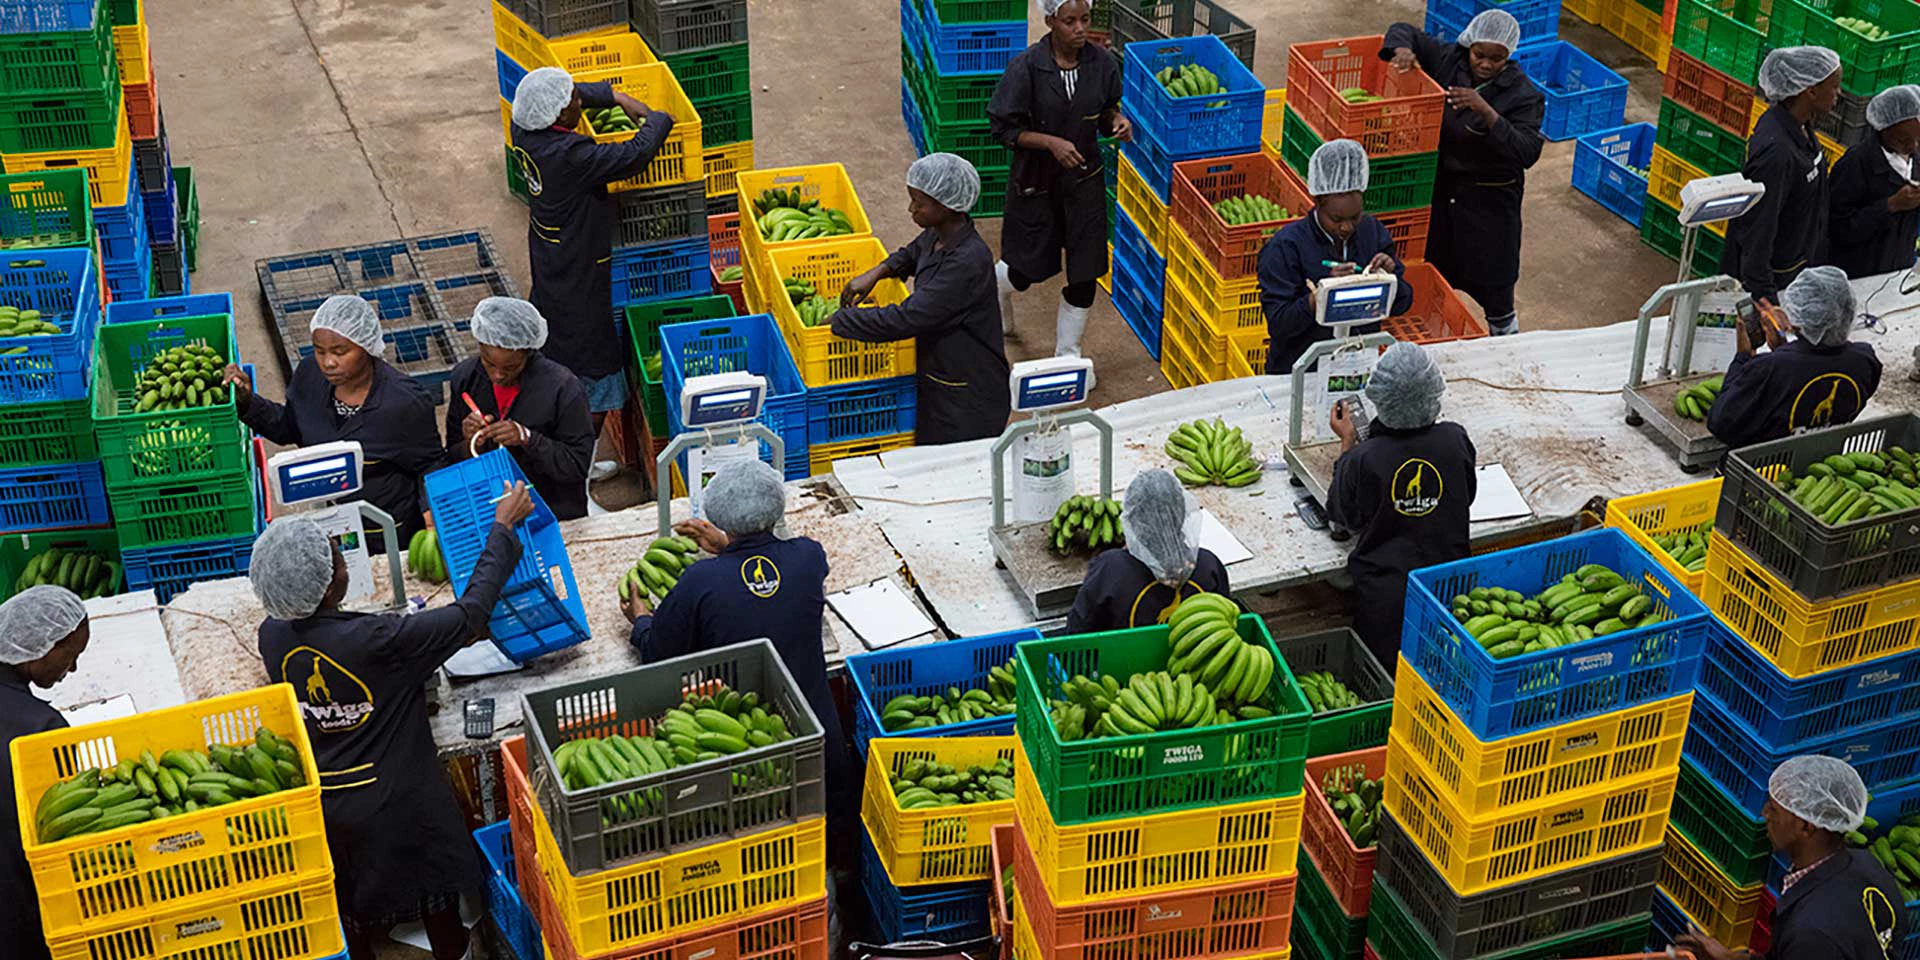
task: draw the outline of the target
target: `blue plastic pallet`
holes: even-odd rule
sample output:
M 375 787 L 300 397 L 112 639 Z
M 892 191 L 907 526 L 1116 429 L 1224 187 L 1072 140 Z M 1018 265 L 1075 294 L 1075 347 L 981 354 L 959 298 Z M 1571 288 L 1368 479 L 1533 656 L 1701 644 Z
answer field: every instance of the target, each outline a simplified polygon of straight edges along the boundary
M 152 588 L 163 605 L 195 583 L 245 575 L 248 571 L 255 535 L 249 533 L 236 537 L 159 547 L 128 549 L 122 555 L 129 590 Z
M 782 438 L 784 445 L 784 475 L 791 480 L 809 476 L 807 406 L 808 389 L 774 320 L 766 313 L 663 325 L 660 329 L 663 377 L 671 435 L 687 431 L 679 416 L 680 399 L 686 378 L 705 374 L 744 371 L 767 378 L 767 394 L 759 421 Z M 762 443 L 761 458 L 771 464 L 771 449 Z M 683 474 L 688 470 L 683 458 Z
M 512 101 L 517 91 L 518 84 L 529 72 L 513 60 L 503 51 L 496 48 L 496 63 L 499 92 L 502 99 Z M 530 960 L 538 960 L 537 957 Z
M 1266 88 L 1217 36 L 1207 35 L 1159 40 L 1143 40 L 1127 44 L 1124 53 L 1123 98 L 1136 132 L 1144 131 L 1172 157 L 1229 155 L 1259 151 Z M 1216 74 L 1224 91 L 1206 96 L 1175 97 L 1153 77 L 1164 67 L 1198 65 Z
M 1515 17 L 1521 28 L 1522 47 L 1539 42 L 1557 39 L 1561 0 L 1455 0 L 1429 0 L 1427 7 L 1428 33 L 1443 41 L 1452 41 L 1466 24 L 1479 13 L 1489 9 L 1500 9 Z M 1448 29 L 1444 33 L 1434 30 L 1436 15 Z
M 590 636 L 584 608 L 556 517 L 537 491 L 529 487 L 535 512 L 514 530 L 524 550 L 489 618 L 492 641 L 511 659 L 518 663 L 583 642 Z M 494 504 L 509 482 L 525 482 L 526 477 L 506 450 L 496 449 L 426 475 L 424 483 L 443 555 L 456 595 L 464 592 L 493 523 Z
M 1540 129 L 1548 140 L 1561 141 L 1622 125 L 1628 87 L 1628 81 L 1568 41 L 1555 40 L 1523 45 L 1512 55 L 1545 99 L 1545 115 Z
M 1118 256 L 1118 248 L 1111 265 L 1111 299 L 1117 311 L 1156 362 L 1160 359 L 1162 319 L 1164 314 L 1164 284 L 1151 284 L 1142 274 L 1143 268 L 1124 256 Z
M 0 533 L 79 527 L 104 526 L 111 522 L 102 467 L 98 461 L 91 461 L 0 470 Z
M 25 352 L 0 355 L 0 404 L 31 403 L 82 399 L 88 395 L 94 334 L 101 318 L 99 280 L 95 272 L 93 251 L 83 248 L 54 248 L 0 252 L 0 304 L 41 311 L 41 319 L 59 325 L 62 333 L 48 336 L 0 338 L 0 352 L 24 348 Z
M 109 206 L 94 206 L 92 212 L 103 262 L 132 262 L 140 249 L 149 243 L 150 231 L 146 217 L 144 200 L 130 174 L 125 202 Z
M 1899 718 L 1816 740 L 1802 741 L 1786 749 L 1774 749 L 1754 738 L 1711 693 L 1702 691 L 1695 701 L 1683 749 L 1710 779 L 1724 788 L 1741 809 L 1759 811 L 1768 799 L 1767 780 L 1777 765 L 1794 756 L 1817 754 L 1841 758 L 1854 767 L 1870 791 L 1910 779 L 1920 772 L 1920 725 L 1907 718 Z
M 917 379 L 914 375 L 821 387 L 809 387 L 806 394 L 808 446 L 913 432 L 917 423 Z
M 1016 643 L 1043 638 L 1039 631 L 1027 627 L 1019 630 L 850 656 L 845 664 L 853 692 L 854 743 L 864 758 L 869 740 L 882 736 L 975 736 L 1002 735 L 1012 732 L 1013 715 L 893 733 L 884 731 L 879 710 L 897 695 L 924 695 L 958 686 L 961 690 L 986 686 L 988 671 L 1011 660 Z
M 1639 226 L 1648 188 L 1647 178 L 1643 173 L 1650 165 L 1656 130 L 1653 124 L 1637 123 L 1583 135 L 1576 140 L 1572 180 L 1575 188 L 1634 226 Z
M 861 826 L 861 880 L 878 934 L 883 942 L 894 943 L 911 940 L 931 940 L 946 943 L 957 943 L 986 936 L 990 932 L 993 879 L 942 884 L 914 885 L 909 891 L 891 883 L 867 830 Z
M 486 894 L 489 915 L 516 960 L 542 960 L 544 953 L 542 934 L 537 919 L 521 896 L 517 881 L 517 866 L 512 849 L 509 822 L 502 821 L 481 828 L 473 834 L 487 868 Z
M 944 76 L 998 74 L 1003 72 L 1010 61 L 1029 46 L 1027 21 L 1021 20 L 942 25 L 938 17 L 936 5 L 930 0 L 902 0 L 903 24 L 907 22 L 906 8 L 920 3 L 920 14 L 912 20 L 925 50 L 930 51 L 935 68 Z
M 110 324 L 204 316 L 233 316 L 231 293 L 216 293 L 156 298 L 111 303 L 105 308 L 105 323 Z
M 613 305 L 617 308 L 640 303 L 705 295 L 711 292 L 712 276 L 709 264 L 709 241 L 704 237 L 613 250 L 611 265 Z
M 1698 684 L 1700 689 L 1712 695 L 1746 736 L 1776 751 L 1796 752 L 1806 743 L 1891 723 L 1920 721 L 1920 651 L 1913 651 L 1798 679 L 1790 679 L 1715 617 L 1710 623 Z

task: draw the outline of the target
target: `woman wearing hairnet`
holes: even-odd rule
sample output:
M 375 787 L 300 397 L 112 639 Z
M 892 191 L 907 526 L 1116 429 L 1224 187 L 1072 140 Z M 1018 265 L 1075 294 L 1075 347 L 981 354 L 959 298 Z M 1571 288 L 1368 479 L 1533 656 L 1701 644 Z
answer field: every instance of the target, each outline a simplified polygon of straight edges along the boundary
M 1828 230 L 1828 162 L 1814 135 L 1813 121 L 1832 111 L 1841 89 L 1841 65 L 1837 54 L 1823 47 L 1803 46 L 1775 49 L 1768 54 L 1759 69 L 1758 86 L 1769 106 L 1750 134 L 1742 175 L 1766 186 L 1765 196 L 1746 214 L 1730 222 L 1720 270 L 1739 281 L 1748 294 L 1769 308 L 1778 305 L 1779 294 L 1807 265 L 1825 262 Z
M 1402 72 L 1419 67 L 1447 91 L 1447 108 L 1443 115 L 1427 257 L 1455 288 L 1470 295 L 1483 308 L 1493 335 L 1516 333 L 1519 328 L 1513 291 L 1519 274 L 1525 171 L 1538 162 L 1544 142 L 1539 128 L 1544 117 L 1544 97 L 1509 57 L 1521 42 L 1519 24 L 1507 11 L 1485 10 L 1473 18 L 1454 43 L 1441 42 L 1405 23 L 1394 23 L 1386 32 L 1380 56 Z
M 1766 957 L 1770 960 L 1882 960 L 1903 955 L 1901 946 L 1909 932 L 1901 886 L 1872 852 L 1846 844 L 1845 834 L 1862 828 L 1870 796 L 1859 774 L 1844 761 L 1830 756 L 1808 755 L 1787 759 L 1771 773 L 1763 817 L 1772 849 L 1786 857 L 1790 869 L 1780 881 Z M 1676 938 L 1675 946 L 1688 948 L 1703 960 L 1731 960 L 1748 955 L 1743 944 L 1730 949 L 1697 928 Z
M 340 609 L 349 578 L 343 557 L 325 532 L 311 520 L 296 516 L 275 519 L 254 544 L 248 579 L 268 618 L 259 627 L 258 650 L 270 680 L 293 685 L 314 747 L 339 908 L 352 960 L 374 960 L 374 937 L 401 923 L 423 921 L 436 960 L 462 960 L 469 946 L 459 912 L 460 893 L 477 889 L 481 876 L 465 822 L 439 763 L 424 692 L 426 682 L 452 654 L 487 635 L 489 616 L 522 551 L 512 528 L 532 513 L 532 499 L 524 484 L 515 484 L 496 504 L 493 523 L 464 592 L 454 604 L 410 615 L 353 613 Z
M 1231 596 L 1227 572 L 1215 553 L 1199 546 L 1198 513 L 1190 513 L 1182 485 L 1170 472 L 1158 469 L 1137 474 L 1126 490 L 1121 521 L 1126 543 L 1124 549 L 1108 549 L 1093 558 L 1066 620 L 1067 634 L 1103 631 L 1164 623 L 1170 611 L 1184 599 L 1203 592 Z
M 992 255 L 968 214 L 981 193 L 978 174 L 969 162 L 951 153 L 934 153 L 913 162 L 907 173 L 909 214 L 922 233 L 879 264 L 850 281 L 841 294 L 841 308 L 828 319 L 834 335 L 867 343 L 915 339 L 917 371 L 916 443 L 932 445 L 997 436 L 1010 416 L 1009 372 L 994 289 Z M 862 307 L 880 279 L 912 280 L 913 292 L 898 305 Z
M 1356 534 L 1347 569 L 1353 583 L 1354 629 L 1383 665 L 1392 672 L 1399 652 L 1407 573 L 1413 570 L 1469 556 L 1469 509 L 1477 491 L 1476 451 L 1461 425 L 1438 421 L 1445 384 L 1441 370 L 1423 347 L 1402 341 L 1383 353 L 1364 390 L 1376 413 L 1366 438 L 1361 439 L 1343 404 L 1334 406 L 1330 427 L 1341 440 L 1342 452 L 1334 467 L 1327 505 L 1331 519 Z
M 1920 86 L 1901 85 L 1880 92 L 1868 102 L 1865 115 L 1873 134 L 1851 147 L 1832 169 L 1829 193 L 1828 264 L 1841 269 L 1851 278 L 1909 269 L 1914 265 L 1916 240 L 1920 238 L 1920 183 L 1915 183 L 1914 156 L 1920 149 Z
M 1130 140 L 1130 123 L 1121 113 L 1122 60 L 1101 45 L 1087 42 L 1092 0 L 1038 0 L 1049 32 L 1008 63 L 987 107 L 991 134 L 1013 152 L 1001 237 L 1002 247 L 996 274 L 1004 331 L 1014 333 L 1013 294 L 1055 276 L 1065 262 L 1066 282 L 1056 314 L 1055 356 L 1077 356 L 1099 279 L 1108 272 L 1105 178 L 1098 140 L 1104 134 Z
M 386 344 L 374 305 L 355 295 L 327 297 L 308 322 L 313 355 L 301 360 L 288 384 L 284 405 L 255 394 L 252 382 L 238 365 L 228 365 L 225 380 L 233 385 L 239 416 L 255 433 L 276 444 L 311 446 L 337 441 L 358 441 L 365 457 L 361 498 L 391 515 L 404 542 L 424 526 L 422 476 L 440 466 L 444 453 L 434 419 L 434 400 L 421 385 L 383 360 Z M 369 546 L 378 545 L 378 535 L 369 538 Z
M 69 726 L 57 710 L 31 693 L 31 687 L 50 688 L 72 671 L 91 638 L 87 613 L 79 597 L 61 586 L 31 586 L 0 605 L 0 755 L 8 751 L 14 739 Z M 14 795 L 13 764 L 0 763 L 0 942 L 9 945 L 5 955 L 16 960 L 47 960 L 50 954 L 43 933 L 36 889 L 24 853 Z
M 1768 325 L 1769 351 L 1757 356 L 1744 324 L 1736 327 L 1736 353 L 1724 375 L 1723 389 L 1708 412 L 1706 424 L 1712 434 L 1733 449 L 1780 438 L 1803 429 L 1816 429 L 1853 422 L 1878 388 L 1883 367 L 1870 344 L 1848 342 L 1855 315 L 1855 299 L 1846 275 L 1832 266 L 1805 269 L 1781 294 L 1781 307 L 1797 336 L 1789 343 Z
M 548 326 L 539 311 L 526 300 L 491 296 L 475 305 L 471 328 L 480 353 L 453 367 L 446 417 L 446 453 L 450 463 L 496 447 L 505 447 L 559 520 L 574 519 L 588 514 L 587 478 L 596 438 L 584 388 L 571 372 L 539 351 L 548 339 Z
M 1405 270 L 1395 256 L 1394 242 L 1381 222 L 1364 212 L 1364 196 L 1369 180 L 1368 158 L 1363 147 L 1353 140 L 1331 140 L 1316 148 L 1309 161 L 1307 187 L 1315 205 L 1306 215 L 1280 228 L 1267 240 L 1258 257 L 1259 289 L 1270 341 L 1265 373 L 1287 375 L 1313 342 L 1332 339 L 1334 331 L 1315 321 L 1314 284 L 1330 276 L 1347 276 L 1361 271 L 1389 272 L 1402 277 Z M 1413 290 L 1403 282 L 1397 289 L 1392 313 L 1404 313 L 1412 304 Z M 1355 333 L 1376 332 L 1379 324 L 1357 326 Z

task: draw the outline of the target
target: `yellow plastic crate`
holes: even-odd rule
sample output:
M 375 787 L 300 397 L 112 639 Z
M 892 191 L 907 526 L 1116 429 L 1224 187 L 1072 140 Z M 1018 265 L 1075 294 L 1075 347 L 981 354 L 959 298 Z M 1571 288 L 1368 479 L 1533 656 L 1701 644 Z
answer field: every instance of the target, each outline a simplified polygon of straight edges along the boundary
M 545 39 L 496 0 L 492 5 L 492 19 L 496 47 L 516 63 L 529 71 L 542 67 L 559 66 Z
M 1163 377 L 1173 389 L 1183 389 L 1211 382 L 1192 354 L 1191 346 L 1183 341 L 1176 331 L 1170 330 L 1163 320 L 1160 341 L 1160 368 Z
M 844 459 L 868 456 L 913 446 L 915 442 L 915 433 L 903 433 L 879 438 L 866 438 L 823 444 L 810 444 L 808 448 L 810 475 L 831 474 L 834 462 Z
M 742 218 L 740 233 L 744 272 L 771 271 L 770 251 L 872 236 L 872 225 L 861 204 L 845 166 L 835 163 L 746 171 L 737 174 L 738 207 Z M 757 216 L 753 200 L 766 190 L 774 188 L 798 190 L 804 199 L 817 200 L 822 206 L 842 210 L 852 228 L 852 233 L 834 237 L 787 241 L 775 244 L 768 243 L 749 219 Z
M 1563 10 L 1591 24 L 1599 25 L 1602 21 L 1602 12 L 1605 8 L 1605 0 L 1563 0 Z
M 248 892 L 196 907 L 170 908 L 70 938 L 49 939 L 51 960 L 199 960 L 203 958 L 244 958 L 248 960 L 305 960 L 338 955 L 345 950 L 331 874 L 301 883 L 287 884 L 256 892 Z
M 1425 680 L 1400 657 L 1391 730 L 1435 773 L 1434 786 L 1463 808 L 1470 819 L 1482 818 L 1519 804 L 1589 792 L 1596 787 L 1650 773 L 1677 769 L 1693 701 L 1693 693 L 1490 742 L 1477 739 Z
M 1599 25 L 1648 58 L 1663 72 L 1666 68 L 1668 53 L 1671 47 L 1671 29 L 1663 24 L 1662 13 L 1649 10 L 1635 0 L 1601 0 L 1601 7 Z
M 1015 801 L 1017 822 L 1030 844 L 1054 905 L 1061 907 L 1163 891 L 1172 891 L 1281 876 L 1295 872 L 1305 792 L 1265 800 L 1061 827 L 1054 823 L 1023 747 L 1016 752 Z
M 1111 267 L 1109 271 L 1101 276 L 1097 282 L 1100 288 L 1107 293 L 1110 299 L 1112 295 L 1112 280 Z M 1111 243 L 1107 244 L 1108 256 L 1108 261 L 1110 266 L 1114 259 L 1115 252 Z
M 511 102 L 502 98 L 501 103 L 501 116 L 503 128 L 503 140 L 506 144 L 511 145 L 512 139 Z
M 1722 480 L 1716 478 L 1609 501 L 1605 514 L 1605 525 L 1622 531 L 1658 562 L 1660 566 L 1697 596 L 1703 594 L 1706 571 L 1689 572 L 1654 542 L 1653 537 L 1710 523 L 1715 519 Z
M 1261 143 L 1262 151 L 1271 156 L 1279 157 L 1286 97 L 1286 87 L 1267 89 L 1264 104 Z
M 888 776 L 916 760 L 943 763 L 962 769 L 1014 757 L 1014 735 L 986 737 L 878 738 L 870 741 L 865 772 L 861 816 L 889 879 L 897 887 L 929 883 L 948 883 L 991 878 L 991 839 L 993 826 L 1014 822 L 1013 800 L 904 811 L 897 802 Z
M 1680 209 L 1680 190 L 1687 182 L 1707 176 L 1703 171 L 1659 145 L 1654 145 L 1648 169 L 1648 195 L 1672 209 Z M 1708 224 L 1709 231 L 1721 237 L 1726 235 L 1726 221 L 1717 221 Z
M 1738 635 L 1788 677 L 1796 679 L 1920 648 L 1920 579 L 1818 602 L 1809 602 L 1716 530 L 1709 537 L 1703 603 Z
M 1146 184 L 1125 154 L 1120 157 L 1115 196 L 1117 205 L 1141 231 L 1154 251 L 1164 257 L 1167 249 L 1167 232 L 1169 224 L 1169 207 L 1156 196 Z
M 1257 276 L 1228 282 L 1201 256 L 1196 245 L 1179 224 L 1170 222 L 1168 232 L 1168 255 L 1167 286 L 1181 290 L 1199 310 L 1203 322 L 1213 331 L 1226 334 L 1255 329 L 1265 332 L 1267 319 L 1261 306 Z
M 737 193 L 737 173 L 752 169 L 754 161 L 754 142 L 749 140 L 725 145 L 705 147 L 703 154 L 703 174 L 705 182 L 705 193 L 708 198 L 731 197 Z
M 1749 941 L 1765 888 L 1764 883 L 1739 888 L 1677 828 L 1669 826 L 1666 833 L 1658 887 L 1702 930 L 1722 943 L 1744 944 Z
M 1053 960 L 1047 954 L 1043 953 L 1031 923 L 1030 912 L 1022 906 L 1013 910 L 1011 957 L 1015 960 Z M 1234 957 L 1234 960 L 1291 960 L 1291 945 L 1277 952 L 1244 954 Z M 1132 943 L 1123 942 L 1109 945 L 1109 949 L 1136 946 Z M 1102 928 L 1093 933 L 1110 937 L 1115 931 Z M 1088 955 L 1095 953 L 1097 948 L 1082 948 L 1081 953 Z M 1123 953 L 1116 950 L 1112 955 L 1117 960 L 1131 952 Z M 1016 887 L 1016 899 L 1020 899 L 1021 891 Z
M 91 201 L 93 206 L 112 206 L 126 203 L 130 180 L 133 175 L 131 133 L 126 119 L 125 100 L 122 96 L 115 146 L 108 148 L 60 152 L 0 153 L 0 165 L 8 174 L 29 173 L 52 169 L 85 168 Z
M 549 62 L 573 74 L 594 71 L 615 69 L 659 62 L 657 58 L 639 35 L 632 32 L 612 32 L 573 36 L 546 42 Z
M 111 29 L 118 68 L 123 82 L 141 83 L 152 74 L 150 55 L 150 43 L 149 28 L 145 17 L 144 0 L 134 0 L 137 18 L 135 23 L 115 26 Z
M 14 795 L 25 853 L 37 889 L 43 926 L 49 939 L 61 939 L 173 913 L 232 903 L 274 884 L 283 885 L 332 875 L 320 804 L 319 776 L 306 728 L 291 685 L 279 684 L 118 719 L 14 739 L 9 750 L 15 774 Z M 262 725 L 295 744 L 306 786 L 166 819 L 47 843 L 37 842 L 34 815 L 42 793 L 90 768 L 108 766 L 151 749 L 156 756 L 168 750 L 249 743 Z
M 609 184 L 608 191 L 624 191 L 702 181 L 704 175 L 700 116 L 665 63 L 656 62 L 575 73 L 577 82 L 611 82 L 613 89 L 635 97 L 654 109 L 667 111 L 675 120 L 672 130 L 652 161 L 640 175 Z M 626 142 L 634 137 L 638 131 L 603 133 L 594 131 L 589 120 L 583 114 L 578 130 L 601 144 Z
M 1830 168 L 1844 155 L 1845 148 L 1825 133 L 1816 131 L 1816 139 L 1826 157 Z M 1757 97 L 1750 111 L 1748 130 L 1750 134 L 1769 105 Z
M 916 341 L 911 339 L 882 343 L 869 343 L 838 337 L 826 326 L 804 327 L 796 308 L 784 292 L 783 281 L 790 278 L 813 283 L 821 296 L 836 300 L 846 283 L 885 260 L 890 253 L 878 239 L 866 236 L 852 239 L 841 238 L 797 245 L 777 244 L 766 252 L 771 272 L 756 276 L 757 295 L 767 302 L 807 386 L 819 387 L 911 375 L 916 372 Z M 876 285 L 869 304 L 884 307 L 902 302 L 909 292 L 899 280 L 883 279 Z M 752 229 L 742 223 L 742 233 Z

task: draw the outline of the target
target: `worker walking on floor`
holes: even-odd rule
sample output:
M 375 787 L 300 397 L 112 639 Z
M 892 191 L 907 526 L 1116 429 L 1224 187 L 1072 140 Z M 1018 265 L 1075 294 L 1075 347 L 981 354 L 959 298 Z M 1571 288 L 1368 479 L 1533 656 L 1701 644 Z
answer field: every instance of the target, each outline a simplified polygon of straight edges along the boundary
M 1770 105 L 1751 132 L 1741 175 L 1766 187 L 1765 194 L 1747 213 L 1729 223 L 1720 271 L 1736 279 L 1749 295 L 1769 308 L 1777 305 L 1779 294 L 1805 267 L 1825 262 L 1829 208 L 1827 159 L 1816 139 L 1813 122 L 1834 110 L 1841 87 L 1841 62 L 1832 49 L 1801 45 L 1773 50 L 1765 57 L 1758 74 L 1758 90 Z
M 51 688 L 73 670 L 90 639 L 90 624 L 83 602 L 72 592 L 59 586 L 43 585 L 28 588 L 0 605 L 0 751 L 9 751 L 12 740 L 69 726 L 58 710 L 32 694 L 31 687 Z M 44 934 L 36 890 L 24 852 L 15 800 L 13 763 L 0 764 L 0 939 L 10 960 L 48 960 L 50 953 Z
M 1364 197 L 1369 181 L 1369 160 L 1363 147 L 1353 140 L 1335 140 L 1322 144 L 1310 157 L 1307 186 L 1315 205 L 1305 215 L 1275 232 L 1262 248 L 1257 261 L 1260 296 L 1270 337 L 1265 373 L 1286 375 L 1314 342 L 1333 339 L 1334 330 L 1316 321 L 1315 286 L 1318 281 L 1363 272 L 1392 273 L 1403 278 L 1404 268 L 1395 255 L 1395 244 L 1382 223 L 1364 212 Z M 1403 282 L 1398 286 L 1392 313 L 1402 314 L 1412 305 L 1413 291 Z M 1355 326 L 1356 335 L 1380 330 L 1378 323 Z
M 1356 533 L 1347 569 L 1352 579 L 1354 629 L 1382 664 L 1392 670 L 1399 654 L 1407 574 L 1413 570 L 1464 558 L 1469 554 L 1469 515 L 1476 492 L 1476 452 L 1465 430 L 1455 422 L 1438 422 L 1446 382 L 1438 366 L 1422 346 L 1401 342 L 1383 353 L 1364 390 L 1376 413 L 1366 438 L 1361 438 L 1343 403 L 1334 405 L 1330 424 L 1343 450 L 1334 466 L 1327 506 L 1331 519 Z
M 1388 28 L 1380 54 L 1402 73 L 1418 66 L 1446 90 L 1447 107 L 1443 113 L 1427 257 L 1454 288 L 1471 296 L 1483 309 L 1493 336 L 1519 332 L 1514 291 L 1519 274 L 1525 173 L 1539 160 L 1544 142 L 1540 129 L 1545 112 L 1544 97 L 1510 56 L 1521 42 L 1521 27 L 1511 14 L 1498 9 L 1483 11 L 1472 19 L 1453 44 L 1440 41 L 1403 22 Z
M 1129 121 L 1120 113 L 1122 63 L 1102 45 L 1087 43 L 1091 12 L 1091 0 L 1039 0 L 1049 32 L 1008 64 L 988 106 L 991 135 L 1013 151 L 1002 229 L 1002 252 L 996 272 L 1004 330 L 1015 334 L 1012 295 L 1061 272 L 1064 254 L 1066 282 L 1056 316 L 1055 356 L 1080 356 L 1082 339 L 1099 280 L 1108 270 L 1108 226 L 1104 168 L 1098 141 L 1104 133 L 1127 141 L 1133 135 Z
M 1009 364 L 1005 354 L 992 255 L 968 213 L 980 196 L 980 177 L 969 162 L 951 153 L 933 153 L 914 162 L 907 172 L 910 217 L 922 233 L 873 268 L 850 280 L 841 294 L 841 308 L 828 320 L 835 335 L 856 341 L 888 342 L 912 338 L 915 342 L 917 379 L 916 443 L 924 446 L 992 437 L 1000 434 L 1010 415 Z M 912 280 L 913 292 L 898 305 L 862 307 L 881 279 Z
M 1227 570 L 1215 554 L 1199 545 L 1200 512 L 1189 509 L 1186 492 L 1178 480 L 1166 470 L 1156 469 L 1137 474 L 1126 490 L 1121 517 L 1125 548 L 1108 549 L 1093 558 L 1066 620 L 1067 635 L 1161 624 L 1181 601 L 1203 592 L 1230 596 Z
M 1787 321 L 1797 336 L 1788 342 L 1768 319 L 1766 329 L 1768 352 L 1757 355 L 1744 323 L 1736 327 L 1736 353 L 1724 376 L 1722 390 L 1709 410 L 1706 423 L 1711 433 L 1732 449 L 1777 439 L 1799 431 L 1842 425 L 1855 420 L 1879 386 L 1883 367 L 1871 345 L 1848 342 L 1855 315 L 1855 297 L 1846 275 L 1833 266 L 1805 269 L 1780 295 Z
M 1915 179 L 1914 156 L 1920 149 L 1920 86 L 1904 85 L 1883 90 L 1868 102 L 1865 113 L 1872 134 L 1850 148 L 1832 168 L 1829 190 L 1828 263 L 1843 270 L 1849 277 L 1865 277 L 1912 268 L 1915 263 L 1916 240 L 1920 238 L 1920 185 Z

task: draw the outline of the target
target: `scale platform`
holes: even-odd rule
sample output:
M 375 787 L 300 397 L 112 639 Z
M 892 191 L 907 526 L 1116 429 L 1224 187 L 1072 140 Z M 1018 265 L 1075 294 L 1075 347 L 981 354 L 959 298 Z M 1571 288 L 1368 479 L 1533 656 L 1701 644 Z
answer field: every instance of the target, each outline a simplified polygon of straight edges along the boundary
M 1289 444 L 1283 452 L 1294 482 L 1305 488 L 1310 495 L 1324 507 L 1330 488 L 1334 465 L 1341 454 L 1341 443 L 1337 438 L 1298 447 Z
M 1036 619 L 1047 619 L 1065 614 L 1071 607 L 1086 574 L 1089 558 L 1080 554 L 1058 555 L 1049 546 L 1048 521 L 1015 525 L 989 531 L 990 544 L 997 560 L 1013 580 L 1018 591 Z
M 1683 417 L 1674 410 L 1674 400 L 1683 391 L 1718 374 L 1701 373 L 1679 378 L 1673 378 L 1624 387 L 1622 392 L 1627 408 L 1625 422 L 1633 427 L 1647 426 L 1673 450 L 1683 471 L 1690 474 L 1717 464 L 1727 450 L 1726 445 L 1711 435 L 1705 423 Z

